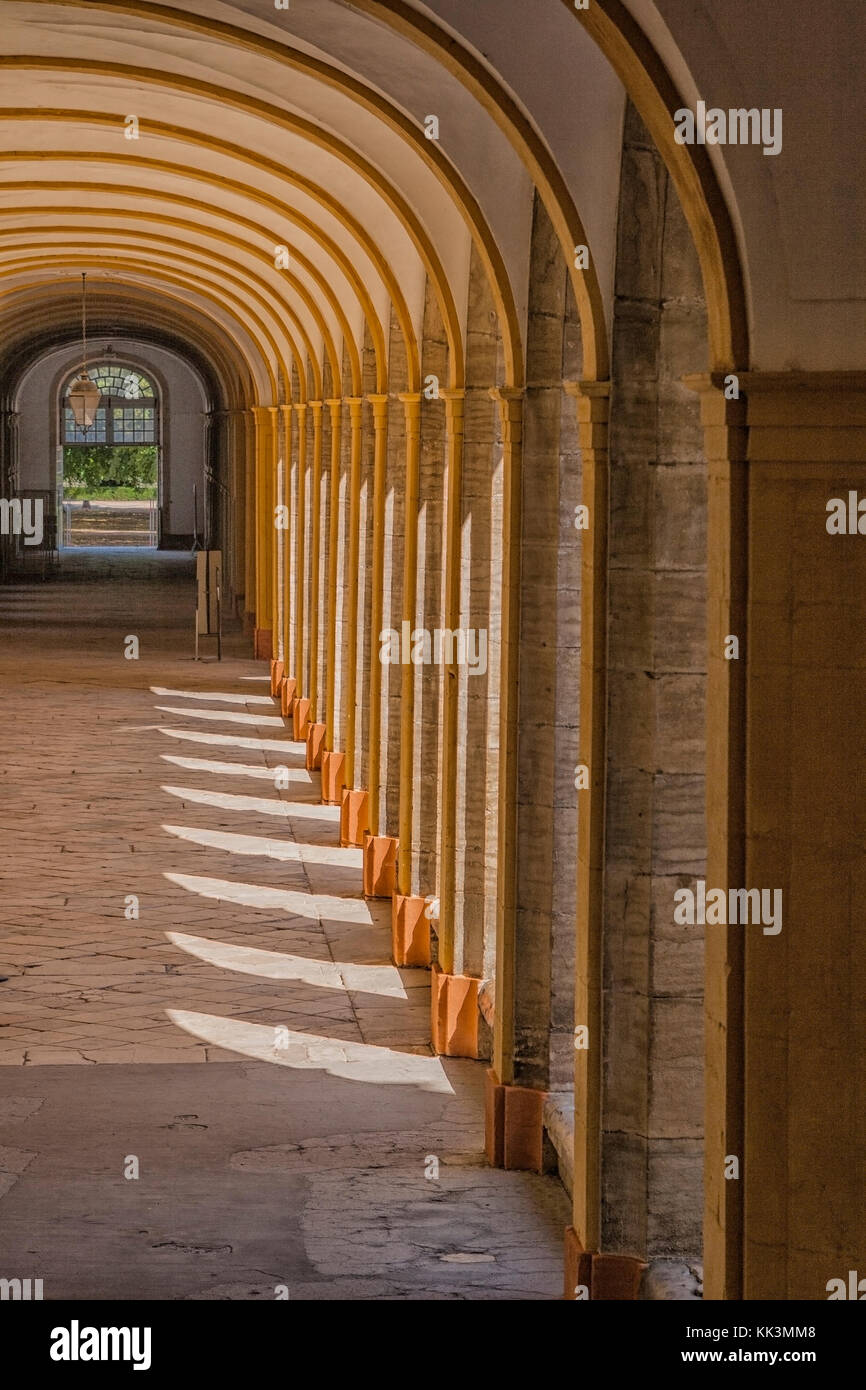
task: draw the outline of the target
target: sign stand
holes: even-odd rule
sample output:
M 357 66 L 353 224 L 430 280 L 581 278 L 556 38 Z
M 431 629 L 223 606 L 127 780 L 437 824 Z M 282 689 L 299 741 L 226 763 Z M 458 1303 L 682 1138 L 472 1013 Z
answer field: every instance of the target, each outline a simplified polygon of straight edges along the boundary
M 221 661 L 222 636 L 221 623 L 221 551 L 211 550 L 199 550 L 196 555 L 197 598 L 195 616 L 195 661 L 205 659 L 199 656 L 200 637 L 217 637 L 217 661 Z

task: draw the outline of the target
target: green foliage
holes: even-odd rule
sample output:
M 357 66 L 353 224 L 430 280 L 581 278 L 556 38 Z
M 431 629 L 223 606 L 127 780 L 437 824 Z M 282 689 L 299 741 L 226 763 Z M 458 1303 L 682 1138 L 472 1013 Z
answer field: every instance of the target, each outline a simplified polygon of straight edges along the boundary
M 154 497 L 157 478 L 158 454 L 157 446 L 115 446 L 85 445 L 68 445 L 64 449 L 64 496 L 97 499 L 123 497 L 127 499 Z
M 94 488 L 65 486 L 63 496 L 66 501 L 84 500 L 93 501 L 138 501 L 155 499 L 157 495 L 157 490 L 155 486 L 143 488 L 120 487 L 112 488 Z

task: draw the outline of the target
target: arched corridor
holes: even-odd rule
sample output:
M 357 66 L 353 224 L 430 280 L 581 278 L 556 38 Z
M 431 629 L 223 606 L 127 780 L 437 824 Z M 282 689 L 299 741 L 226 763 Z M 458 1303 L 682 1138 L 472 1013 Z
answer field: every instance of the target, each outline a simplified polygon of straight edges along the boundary
M 531 20 L 517 1 L 271 0 L 5 0 L 0 77 L 0 587 L 4 860 L 0 909 L 0 1189 L 4 1268 L 44 1279 L 47 1299 L 817 1300 L 866 1258 L 862 1109 L 863 1030 L 858 642 L 866 567 L 857 543 L 866 407 L 863 265 L 856 241 L 864 152 L 823 101 L 811 7 L 682 5 L 678 0 L 537 0 Z M 822 62 L 853 101 L 859 9 L 826 0 Z M 682 139 L 682 107 L 705 122 L 699 139 Z M 831 529 L 833 497 L 854 525 Z

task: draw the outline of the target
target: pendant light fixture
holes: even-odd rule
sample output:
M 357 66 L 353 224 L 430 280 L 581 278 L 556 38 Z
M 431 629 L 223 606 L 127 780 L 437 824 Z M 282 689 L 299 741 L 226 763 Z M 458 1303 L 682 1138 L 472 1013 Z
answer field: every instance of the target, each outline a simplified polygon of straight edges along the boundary
M 67 402 L 72 411 L 76 425 L 86 431 L 94 423 L 102 394 L 99 388 L 90 378 L 87 371 L 86 277 L 86 273 L 82 273 L 82 323 L 83 363 L 80 372 L 69 388 Z

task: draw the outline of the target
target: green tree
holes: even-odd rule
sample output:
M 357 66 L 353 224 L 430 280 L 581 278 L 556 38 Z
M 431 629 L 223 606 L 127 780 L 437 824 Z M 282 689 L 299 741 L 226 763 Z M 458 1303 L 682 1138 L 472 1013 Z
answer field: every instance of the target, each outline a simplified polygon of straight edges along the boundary
M 134 489 L 146 496 L 152 496 L 157 480 L 158 452 L 156 446 L 115 446 L 82 444 L 66 446 L 64 450 L 64 483 L 66 492 L 75 491 L 85 496 L 97 493 L 110 495 L 113 488 Z

